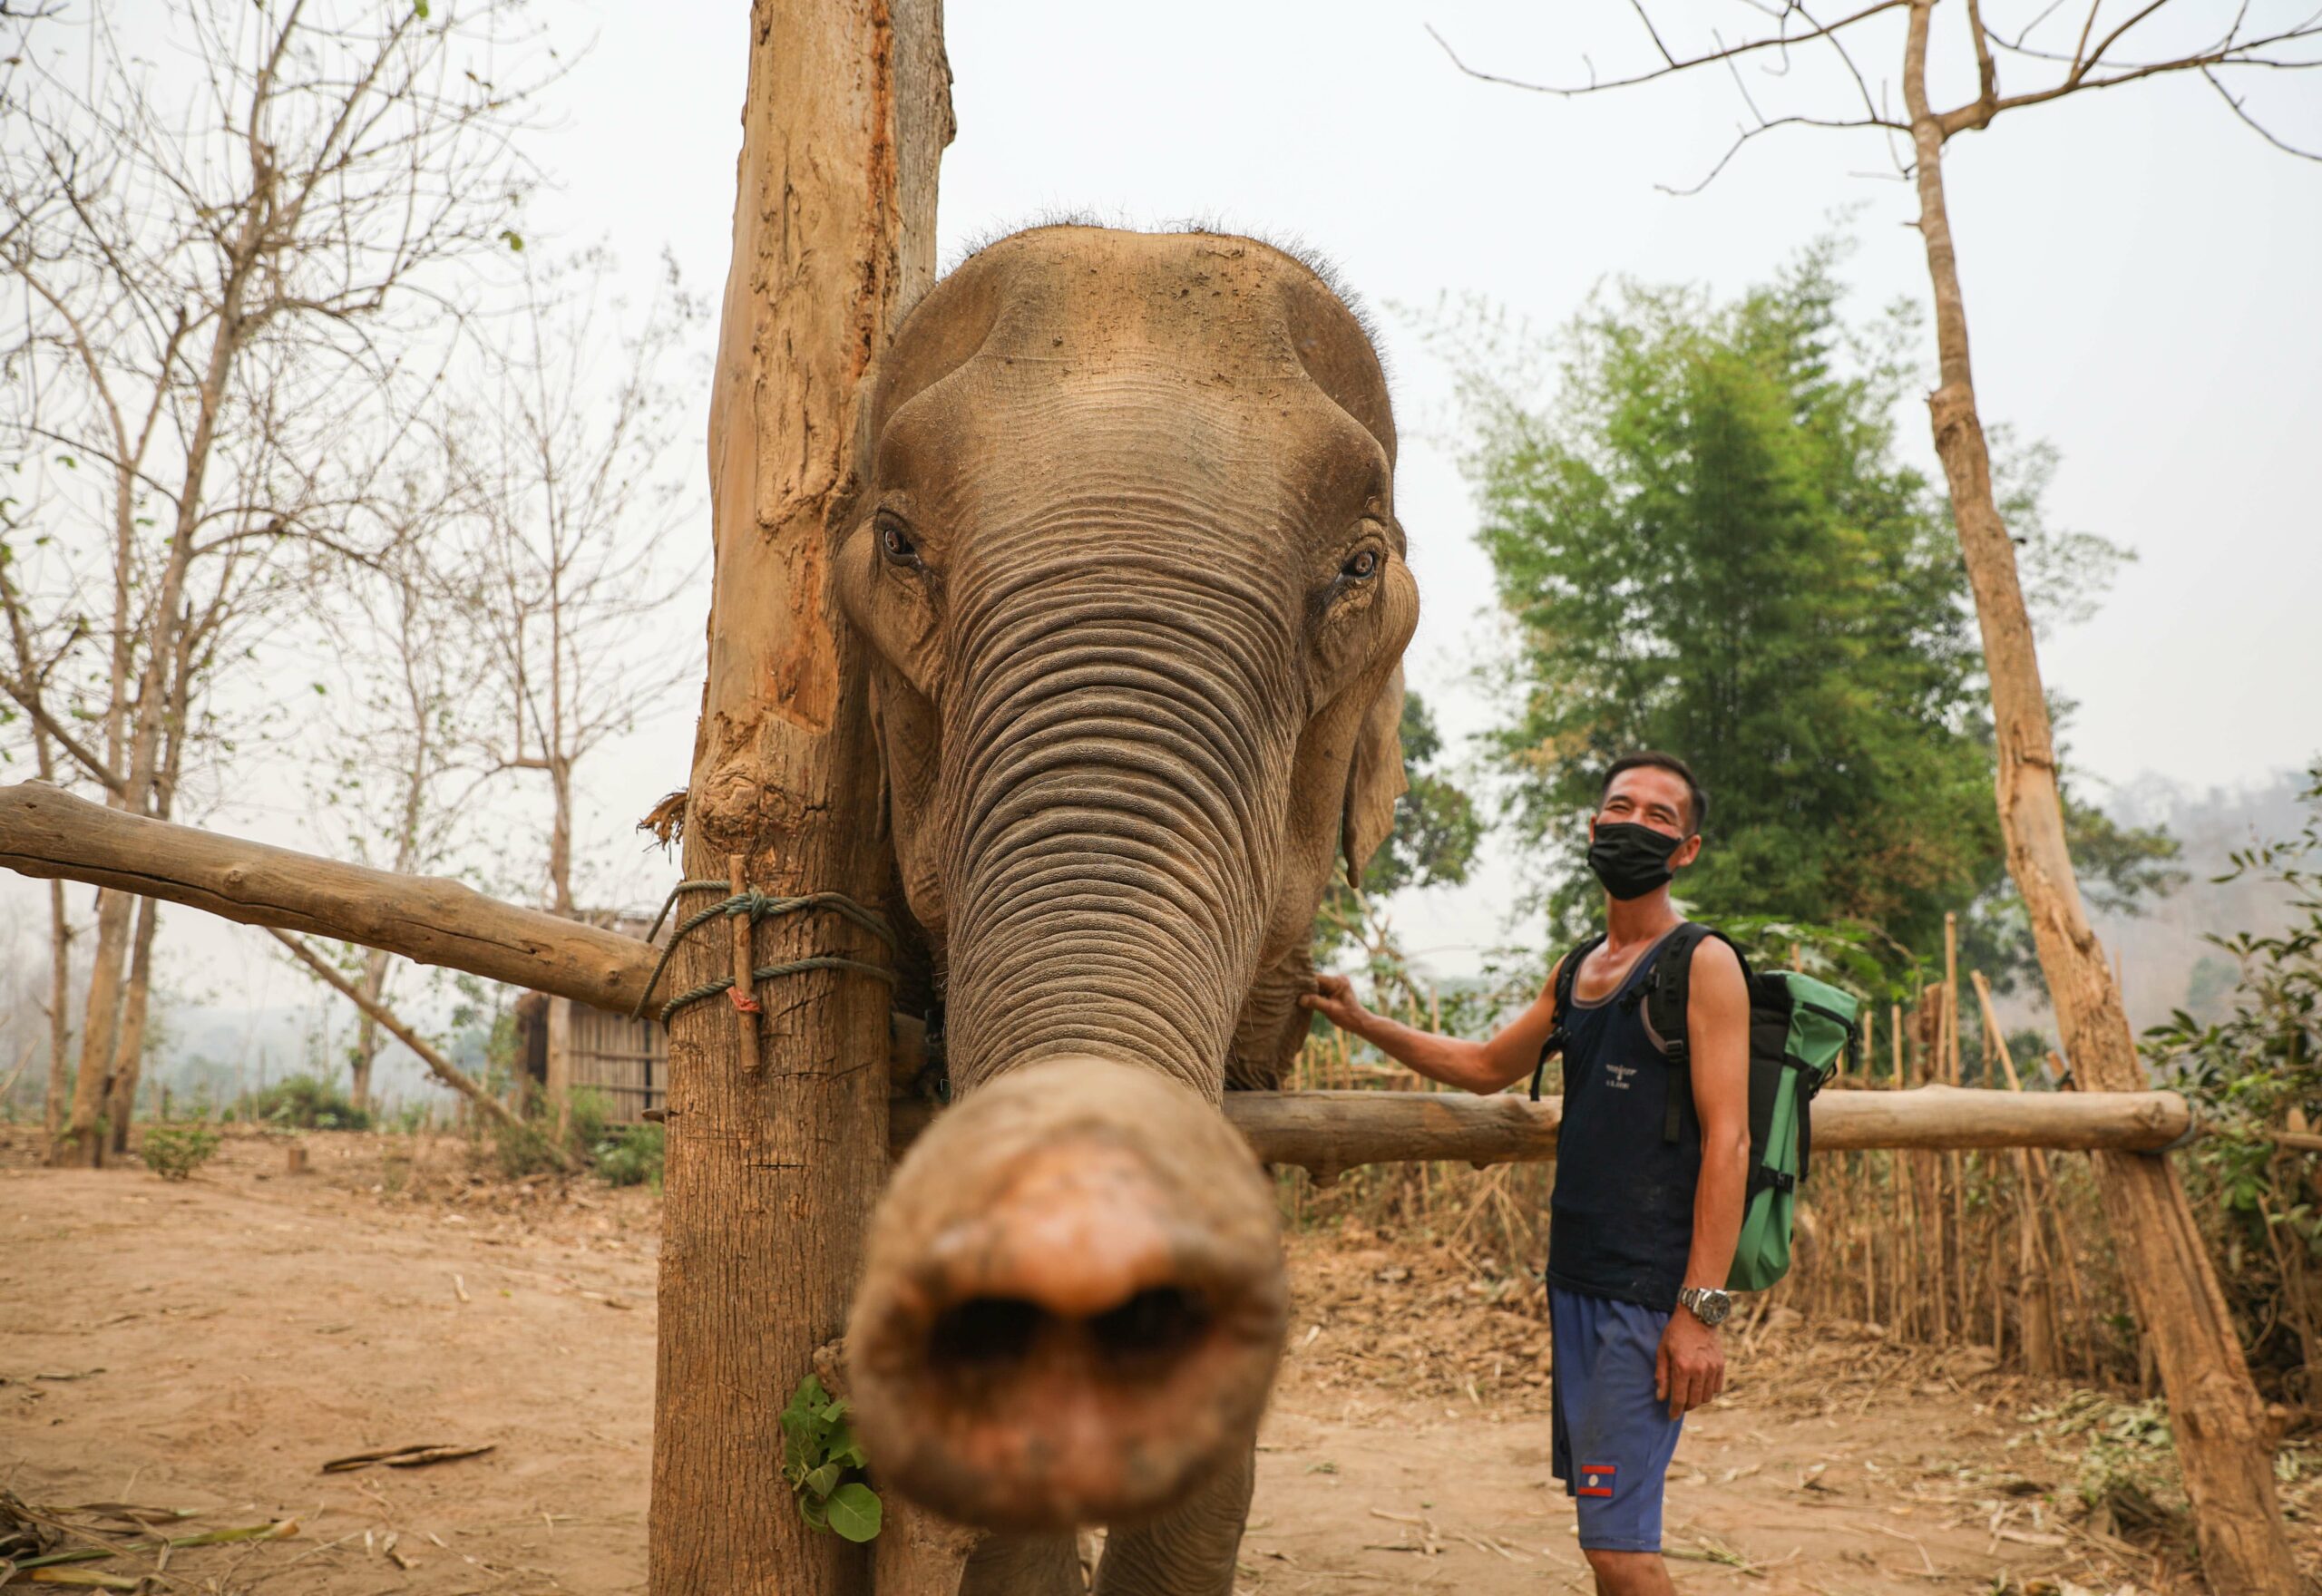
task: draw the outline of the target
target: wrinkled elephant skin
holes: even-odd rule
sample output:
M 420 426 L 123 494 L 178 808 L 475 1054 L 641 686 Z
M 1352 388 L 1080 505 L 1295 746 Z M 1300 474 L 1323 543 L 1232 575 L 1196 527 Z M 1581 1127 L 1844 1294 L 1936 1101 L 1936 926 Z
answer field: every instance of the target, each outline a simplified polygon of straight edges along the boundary
M 1290 255 L 1241 237 L 1049 228 L 1010 237 L 973 256 L 909 315 L 881 372 L 863 453 L 870 470 L 836 565 L 844 606 L 874 650 L 873 684 L 899 869 L 909 907 L 946 982 L 949 1057 L 958 1102 L 903 1160 L 875 1227 L 848 1338 L 863 1429 L 876 1471 L 937 1511 L 1007 1532 L 970 1566 L 965 1590 L 1050 1588 L 1057 1534 L 1087 1521 L 1115 1523 L 1100 1591 L 1229 1591 L 1256 1425 L 1281 1345 L 1285 1299 L 1271 1188 L 1215 1110 L 1225 1085 L 1270 1084 L 1303 1033 L 1294 1007 L 1313 912 L 1334 870 L 1357 871 L 1387 833 L 1401 786 L 1400 662 L 1418 602 L 1392 505 L 1394 434 L 1383 377 L 1366 331 L 1322 277 Z

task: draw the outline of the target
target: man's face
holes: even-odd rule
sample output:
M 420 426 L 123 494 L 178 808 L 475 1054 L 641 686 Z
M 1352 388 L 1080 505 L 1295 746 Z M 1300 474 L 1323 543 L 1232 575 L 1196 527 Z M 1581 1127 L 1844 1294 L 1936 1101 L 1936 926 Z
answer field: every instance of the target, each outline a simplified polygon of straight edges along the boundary
M 1701 850 L 1700 835 L 1687 836 L 1689 792 L 1685 782 L 1671 770 L 1643 765 L 1624 771 L 1614 779 L 1590 824 L 1592 841 L 1598 825 L 1620 822 L 1635 823 L 1669 835 L 1686 838 L 1668 861 L 1673 870 L 1691 863 Z

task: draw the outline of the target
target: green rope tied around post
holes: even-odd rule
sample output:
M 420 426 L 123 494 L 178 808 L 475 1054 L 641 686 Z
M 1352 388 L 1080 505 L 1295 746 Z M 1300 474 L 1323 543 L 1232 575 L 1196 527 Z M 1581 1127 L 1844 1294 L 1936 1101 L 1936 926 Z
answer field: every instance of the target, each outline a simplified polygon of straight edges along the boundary
M 680 894 L 691 890 L 714 890 L 727 894 L 722 900 L 689 915 L 675 928 L 631 1015 L 642 1018 L 652 994 L 680 941 L 698 927 L 720 917 L 746 916 L 752 925 L 776 916 L 816 910 L 831 910 L 880 938 L 891 949 L 899 947 L 897 937 L 883 918 L 842 893 L 823 892 L 785 897 L 751 889 L 736 895 L 727 881 L 714 880 L 682 881 L 669 894 L 647 935 L 649 942 L 657 935 Z M 854 970 L 895 984 L 894 971 L 839 955 L 815 955 L 804 959 L 752 969 L 753 981 L 822 969 Z M 665 1027 L 676 1011 L 733 988 L 735 981 L 727 976 L 675 996 L 661 1007 L 659 1017 Z

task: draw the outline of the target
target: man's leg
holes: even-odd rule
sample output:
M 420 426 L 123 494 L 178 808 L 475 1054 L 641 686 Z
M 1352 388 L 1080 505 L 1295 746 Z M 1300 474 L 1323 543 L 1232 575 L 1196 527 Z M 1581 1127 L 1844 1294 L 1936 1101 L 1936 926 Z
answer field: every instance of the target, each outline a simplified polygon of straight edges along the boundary
M 1603 1596 L 1664 1596 L 1673 1589 L 1661 1557 L 1663 1503 L 1666 1472 L 1683 1426 L 1654 1392 L 1656 1353 L 1667 1316 L 1634 1305 L 1558 1292 L 1553 1303 L 1560 1387 L 1567 1486 L 1576 1500 L 1578 1538 Z
M 1595 1575 L 1597 1596 L 1673 1596 L 1674 1588 L 1659 1552 L 1621 1552 L 1583 1549 Z

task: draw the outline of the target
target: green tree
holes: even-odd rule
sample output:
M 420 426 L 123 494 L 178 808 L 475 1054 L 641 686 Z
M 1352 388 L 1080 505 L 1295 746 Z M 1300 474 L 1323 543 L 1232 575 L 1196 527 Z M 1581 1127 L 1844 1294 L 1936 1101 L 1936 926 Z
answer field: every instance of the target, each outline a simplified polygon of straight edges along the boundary
M 1403 700 L 1400 730 L 1409 786 L 1397 803 L 1394 828 L 1363 870 L 1361 900 L 1341 881 L 1333 881 L 1315 921 L 1314 957 L 1319 964 L 1362 936 L 1365 900 L 1379 900 L 1406 888 L 1460 884 L 1466 881 L 1483 832 L 1483 821 L 1470 795 L 1440 770 L 1444 744 L 1422 696 L 1407 690 Z
M 1903 308 L 1855 330 L 1840 320 L 1836 243 L 1823 241 L 1766 286 L 1721 306 L 1697 289 L 1623 285 L 1577 317 L 1562 341 L 1554 403 L 1537 408 L 1506 364 L 1498 329 L 1438 326 L 1451 351 L 1474 443 L 1466 460 L 1514 644 L 1502 677 L 1510 713 L 1490 746 L 1508 782 L 1508 817 L 1539 861 L 1539 888 L 1561 929 L 1574 929 L 1596 901 L 1578 856 L 1604 766 L 1622 751 L 1658 746 L 1684 755 L 1711 791 L 1710 847 L 1684 881 L 1685 898 L 1706 918 L 1865 925 L 1921 959 L 1940 949 L 1943 913 L 1978 907 L 2005 930 L 2005 865 L 1990 797 L 1994 752 L 1966 578 L 1939 493 L 1896 452 L 1895 414 L 1918 375 L 1906 353 L 1917 322 Z M 2006 484 L 2023 504 L 2052 614 L 2083 612 L 2119 553 L 2098 539 L 2048 534 L 2035 513 L 2053 455 L 2022 450 Z M 2083 812 L 2128 896 L 2151 884 L 2152 840 Z

